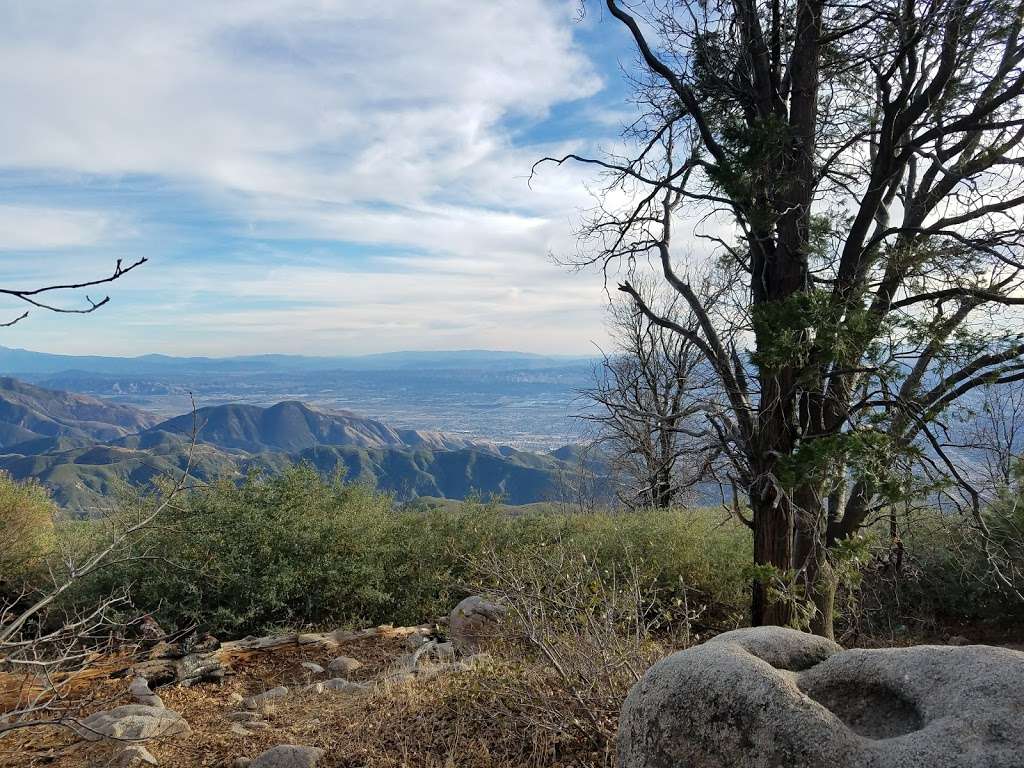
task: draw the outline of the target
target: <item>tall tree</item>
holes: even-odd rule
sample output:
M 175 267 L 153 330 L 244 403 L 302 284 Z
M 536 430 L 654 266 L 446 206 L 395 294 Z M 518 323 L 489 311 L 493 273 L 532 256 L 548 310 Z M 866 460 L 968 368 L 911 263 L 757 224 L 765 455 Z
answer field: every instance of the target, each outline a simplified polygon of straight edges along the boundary
M 628 278 L 620 286 L 653 321 L 691 340 L 719 378 L 729 406 L 710 416 L 749 500 L 757 569 L 752 608 L 754 623 L 791 624 L 796 616 L 794 593 L 814 606 L 813 630 L 831 636 L 837 553 L 843 543 L 922 478 L 940 475 L 967 488 L 978 526 L 985 526 L 977 496 L 938 436 L 942 414 L 974 388 L 1024 378 L 1024 338 L 1008 319 L 1012 306 L 1022 304 L 1024 213 L 1024 49 L 1022 0 L 885 0 L 853 4 L 832 0 L 656 0 L 628 3 L 606 0 L 607 11 L 633 39 L 640 60 L 633 81 L 642 114 L 629 131 L 631 149 L 620 156 L 546 158 L 597 164 L 612 176 L 609 190 L 588 226 L 586 260 L 610 269 L 653 255 L 664 280 L 685 300 L 700 324 L 696 331 L 677 325 L 648 305 Z M 707 306 L 694 289 L 671 235 L 684 222 L 694 222 L 694 241 L 710 245 L 719 264 L 737 279 L 729 313 Z M 932 474 L 910 471 L 915 463 Z

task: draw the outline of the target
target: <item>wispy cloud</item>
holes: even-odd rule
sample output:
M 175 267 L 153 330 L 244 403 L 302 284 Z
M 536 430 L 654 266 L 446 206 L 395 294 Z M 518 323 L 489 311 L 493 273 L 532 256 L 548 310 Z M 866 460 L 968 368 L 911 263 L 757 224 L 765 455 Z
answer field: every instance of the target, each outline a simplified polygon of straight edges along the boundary
M 146 346 L 184 352 L 190 344 L 251 351 L 256 327 L 270 350 L 299 345 L 318 352 L 335 343 L 363 349 L 461 345 L 577 349 L 600 332 L 598 282 L 565 275 L 546 255 L 572 247 L 570 221 L 585 198 L 579 175 L 543 173 L 528 187 L 530 164 L 548 151 L 586 145 L 614 135 L 601 116 L 624 108 L 599 101 L 603 86 L 615 72 L 601 72 L 580 41 L 572 3 L 541 0 L 394 2 L 373 6 L 353 0 L 249 0 L 225 3 L 106 0 L 85 4 L 68 0 L 0 7 L 0 97 L 17 119 L 0 122 L 0 250 L 0 282 L 27 251 L 51 249 L 57 267 L 80 248 L 90 248 L 89 265 L 133 252 L 157 257 L 145 270 L 116 288 L 114 308 L 98 320 L 110 331 L 91 340 L 97 352 L 138 351 Z M 49 319 L 19 325 L 0 342 L 68 347 L 55 330 L 70 319 Z M 572 132 L 533 131 L 566 104 L 580 111 Z M 162 290 L 176 317 L 131 317 L 139 307 L 151 309 Z M 540 338 L 541 323 L 562 311 L 574 319 Z M 192 339 L 174 337 L 175 322 L 193 329 Z

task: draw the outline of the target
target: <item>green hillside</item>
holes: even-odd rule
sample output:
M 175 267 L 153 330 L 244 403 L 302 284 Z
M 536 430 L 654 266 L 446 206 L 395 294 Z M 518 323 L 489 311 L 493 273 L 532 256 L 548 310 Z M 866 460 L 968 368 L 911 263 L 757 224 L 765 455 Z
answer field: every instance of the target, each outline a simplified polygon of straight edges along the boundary
M 580 471 L 572 453 L 561 453 L 571 460 L 475 442 L 438 432 L 394 429 L 384 423 L 341 411 L 323 411 L 292 400 L 266 408 L 238 403 L 209 407 L 153 425 L 153 419 L 140 411 L 69 393 L 42 389 L 10 379 L 0 379 L 0 468 L 20 480 L 34 477 L 50 489 L 57 503 L 77 514 L 91 514 L 110 506 L 112 498 L 123 485 L 149 486 L 160 477 L 179 477 L 186 467 L 195 424 L 199 426 L 190 475 L 199 482 L 241 475 L 249 471 L 276 472 L 294 463 L 307 462 L 325 476 L 341 472 L 351 481 L 365 483 L 391 493 L 399 502 L 425 497 L 460 499 L 473 495 L 500 498 L 513 505 L 560 500 L 564 495 L 564 481 Z
M 142 411 L 89 396 L 42 388 L 8 377 L 0 378 L 0 447 L 8 448 L 43 438 L 74 437 L 105 441 L 141 431 L 154 425 L 156 418 Z

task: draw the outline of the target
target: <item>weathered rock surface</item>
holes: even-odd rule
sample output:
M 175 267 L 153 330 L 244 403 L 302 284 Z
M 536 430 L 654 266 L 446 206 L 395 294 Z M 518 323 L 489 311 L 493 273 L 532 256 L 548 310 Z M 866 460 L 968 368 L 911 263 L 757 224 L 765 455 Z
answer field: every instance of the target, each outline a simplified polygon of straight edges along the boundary
M 120 750 L 116 758 L 116 765 L 120 768 L 128 768 L 138 766 L 150 765 L 154 766 L 158 765 L 156 758 L 143 746 L 138 744 L 134 744 L 125 747 Z
M 317 675 L 325 673 L 325 669 L 317 663 L 308 661 L 305 661 L 300 664 L 307 672 L 313 675 Z
M 327 670 L 332 673 L 339 674 L 350 674 L 362 668 L 363 663 L 354 658 L 343 655 L 332 660 L 328 665 Z
M 489 602 L 480 596 L 475 595 L 463 599 L 449 615 L 449 631 L 450 639 L 455 650 L 461 653 L 473 653 L 479 650 L 486 641 L 495 634 L 499 623 L 506 610 L 503 606 Z
M 248 764 L 248 768 L 314 768 L 324 753 L 321 749 L 307 746 L 287 745 L 279 745 L 264 752 Z
M 618 744 L 620 768 L 733 768 L 1017 768 L 1024 768 L 1024 653 L 988 646 L 945 647 L 939 646 L 845 651 L 830 641 L 777 626 L 727 632 L 699 646 L 673 654 L 653 666 L 631 691 L 623 705 Z
M 81 737 L 90 741 L 97 741 L 106 738 L 131 741 L 190 734 L 191 730 L 186 722 L 178 713 L 168 709 L 138 704 L 130 704 L 95 713 L 83 719 L 75 728 Z

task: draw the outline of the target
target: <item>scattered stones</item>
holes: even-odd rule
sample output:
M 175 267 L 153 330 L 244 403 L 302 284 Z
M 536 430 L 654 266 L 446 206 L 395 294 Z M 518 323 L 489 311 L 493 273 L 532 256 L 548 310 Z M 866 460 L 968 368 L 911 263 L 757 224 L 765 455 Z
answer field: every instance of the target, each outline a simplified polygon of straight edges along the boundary
M 350 674 L 362 668 L 364 664 L 356 659 L 346 656 L 341 656 L 332 660 L 328 665 L 327 670 L 333 673 Z
M 496 633 L 497 627 L 506 610 L 503 606 L 489 602 L 480 596 L 475 595 L 463 599 L 449 615 L 449 633 L 454 649 L 460 653 L 472 653 L 478 651 L 486 641 Z
M 300 664 L 307 672 L 314 675 L 323 674 L 326 670 L 321 666 L 313 662 L 305 661 Z
M 137 704 L 121 705 L 111 710 L 97 712 L 82 720 L 74 728 L 82 738 L 91 741 L 96 741 L 106 738 L 131 741 L 190 734 L 191 730 L 186 722 L 178 713 L 168 709 Z
M 314 747 L 293 745 L 280 745 L 265 751 L 248 764 L 248 768 L 316 768 L 316 764 L 324 754 L 323 750 Z
M 1020 768 L 1024 745 L 1020 719 L 1024 706 L 1024 653 L 989 646 L 937 646 L 845 651 L 831 641 L 776 626 L 727 632 L 699 646 L 670 655 L 650 668 L 630 692 L 622 708 L 618 741 L 619 768 L 665 768 L 682 765 L 698 768 L 787 766 L 799 768 Z
M 159 765 L 156 759 L 144 746 L 137 744 L 126 746 L 119 751 L 116 759 L 116 763 L 119 768 L 128 768 L 135 766 L 149 765 L 154 766 Z
M 254 710 L 269 702 L 287 695 L 289 691 L 288 687 L 278 686 L 262 693 L 250 696 L 244 699 L 242 703 L 247 709 Z
M 138 704 L 160 708 L 164 707 L 162 699 L 150 689 L 149 683 L 147 679 L 140 676 L 134 678 L 129 686 L 129 692 Z

